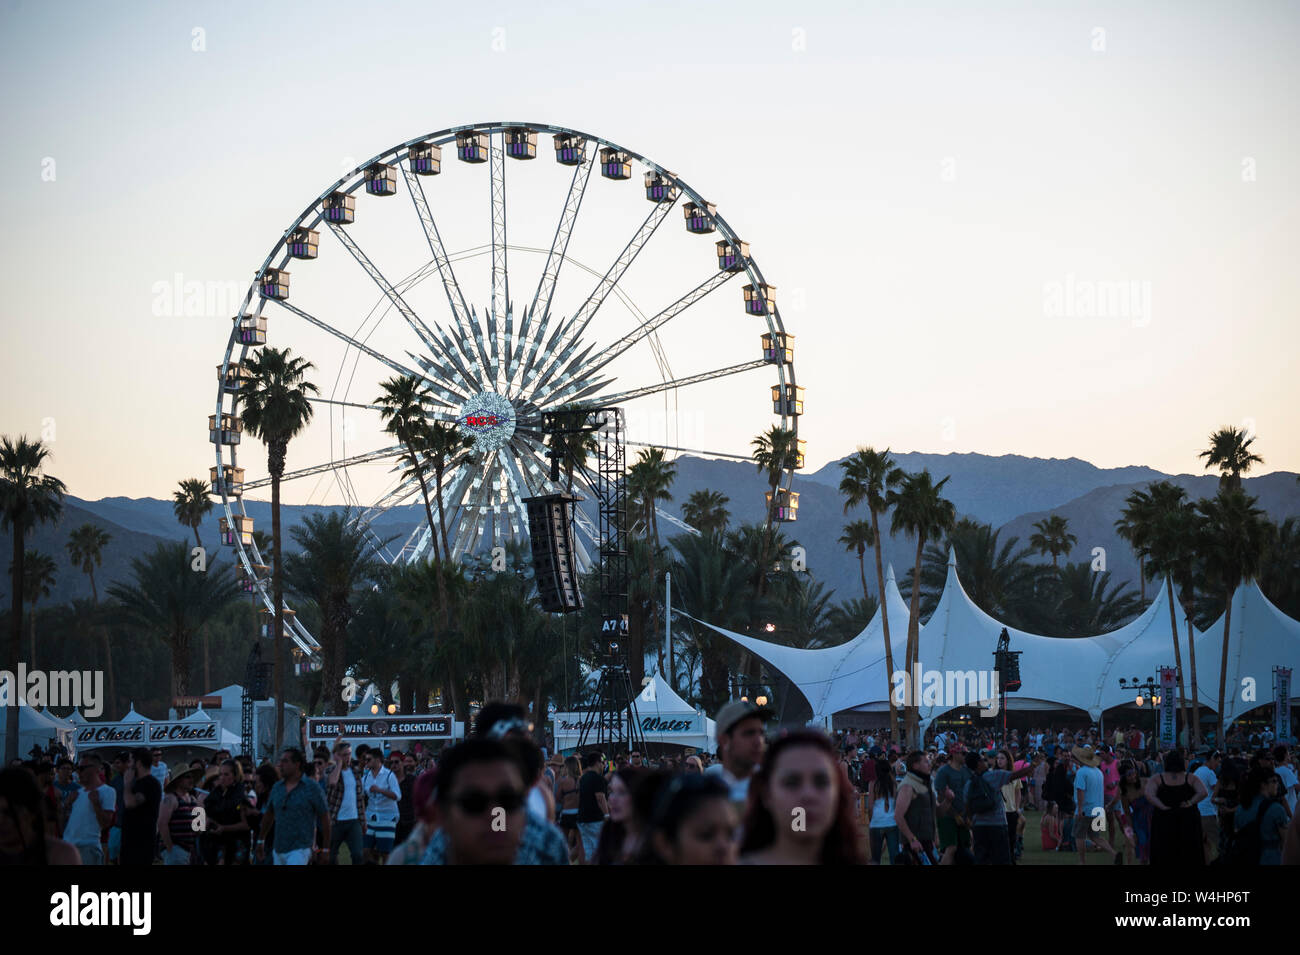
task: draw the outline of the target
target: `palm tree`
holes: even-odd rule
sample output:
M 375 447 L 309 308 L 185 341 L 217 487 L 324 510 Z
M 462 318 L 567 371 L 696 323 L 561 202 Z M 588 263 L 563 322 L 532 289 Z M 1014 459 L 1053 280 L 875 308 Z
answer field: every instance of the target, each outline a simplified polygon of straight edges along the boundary
M 1110 571 L 1094 572 L 1089 562 L 1066 563 L 1057 570 L 1061 595 L 1056 608 L 1060 622 L 1058 636 L 1090 636 L 1118 629 L 1142 611 L 1142 604 L 1137 595 L 1123 592 L 1130 584 L 1126 581 L 1117 582 L 1112 587 Z
M 1260 586 L 1271 602 L 1291 618 L 1300 618 L 1300 524 L 1295 517 L 1288 517 L 1276 526 L 1276 531 L 1271 536 L 1272 545 L 1264 559 L 1259 579 Z
M 210 485 L 199 477 L 178 481 L 178 490 L 173 492 L 174 514 L 178 522 L 193 530 L 197 547 L 202 547 L 199 535 L 199 528 L 214 506 L 210 498 Z
M 837 541 L 845 546 L 847 552 L 856 553 L 860 567 L 860 575 L 864 599 L 870 599 L 865 574 L 865 553 L 868 547 L 873 547 L 875 543 L 875 538 L 871 523 L 865 520 L 856 520 L 844 526 L 844 533 Z
M 767 431 L 757 436 L 751 443 L 754 449 L 753 458 L 760 473 L 765 473 L 768 481 L 769 493 L 764 532 L 764 546 L 760 553 L 760 565 L 765 565 L 770 557 L 769 539 L 779 503 L 777 492 L 782 474 L 794 467 L 798 457 L 798 445 L 794 431 L 774 425 Z M 764 589 L 766 574 L 759 574 L 759 587 Z M 760 597 L 764 590 L 760 589 L 755 595 Z
M 729 502 L 729 498 L 720 492 L 705 488 L 692 493 L 682 507 L 684 522 L 705 534 L 725 533 L 730 515 L 725 505 Z
M 1217 466 L 1220 471 L 1220 489 L 1241 490 L 1241 475 L 1250 470 L 1252 465 L 1264 463 L 1262 457 L 1249 451 L 1255 436 L 1247 437 L 1247 431 L 1226 426 L 1210 434 L 1210 448 L 1199 453 L 1198 457 L 1206 459 L 1206 470 Z
M 30 607 L 30 643 L 31 647 L 29 668 L 37 669 L 36 646 L 36 607 L 39 600 L 50 596 L 51 588 L 56 583 L 56 566 L 54 560 L 49 556 L 29 548 L 24 555 L 23 599 Z M 11 564 L 10 570 L 11 576 L 15 570 Z
M 0 443 L 0 530 L 13 530 L 13 559 L 11 567 L 11 613 L 7 668 L 10 674 L 17 674 L 20 655 L 26 534 L 38 524 L 54 521 L 59 516 L 67 489 L 62 481 L 40 472 L 51 451 L 41 442 L 31 442 L 21 435 L 16 441 L 6 436 Z M 6 762 L 18 755 L 19 737 L 18 706 L 7 707 L 6 722 Z
M 372 402 L 379 407 L 381 419 L 385 422 L 384 432 L 395 436 L 405 449 L 399 460 L 408 465 L 406 475 L 415 477 L 419 485 L 432 541 L 432 550 L 435 560 L 440 559 L 438 528 L 434 521 L 426 477 L 427 462 L 421 453 L 427 437 L 428 422 L 426 406 L 432 395 L 422 380 L 413 375 L 394 376 L 381 384 L 383 393 Z
M 444 557 L 450 562 L 453 558 L 449 546 L 446 525 L 443 493 L 446 470 L 460 466 L 466 459 L 468 453 L 473 447 L 473 439 L 454 426 L 435 420 L 426 429 L 423 453 L 434 470 L 436 494 Z
M 1030 538 L 1030 546 L 1042 554 L 1051 554 L 1053 568 L 1057 567 L 1058 555 L 1063 554 L 1067 556 L 1077 541 L 1076 535 L 1068 533 L 1068 520 L 1058 515 L 1052 515 L 1048 518 L 1037 522 L 1033 525 L 1036 531 Z
M 899 740 L 897 708 L 892 690 L 892 676 L 894 667 L 887 602 L 884 596 L 884 576 L 882 542 L 879 526 L 879 517 L 889 509 L 888 494 L 903 479 L 903 471 L 894 464 L 888 448 L 879 453 L 870 447 L 859 447 L 855 453 L 839 463 L 844 472 L 838 489 L 845 497 L 844 514 L 865 502 L 870 514 L 872 537 L 874 543 L 877 583 L 886 653 L 887 678 L 891 681 L 889 691 L 886 695 L 889 703 L 891 739 Z
M 276 702 L 276 747 L 281 746 L 284 738 L 284 671 L 283 572 L 281 556 L 280 485 L 284 472 L 289 441 L 306 427 L 313 412 L 308 396 L 318 392 L 317 388 L 305 379 L 306 372 L 315 367 L 304 359 L 291 356 L 290 349 L 263 347 L 244 360 L 247 376 L 241 385 L 238 400 L 245 428 L 249 434 L 262 440 L 268 450 L 268 467 L 272 491 L 272 540 L 274 683 Z
M 1033 551 L 1028 547 L 1017 549 L 1019 538 L 1014 536 L 1004 542 L 999 541 L 1001 531 L 969 518 L 962 518 L 956 522 L 942 540 L 927 544 L 923 558 L 921 578 L 922 593 L 918 608 L 922 618 L 931 615 L 938 604 L 947 579 L 950 550 L 955 554 L 959 581 L 969 597 L 981 610 L 1013 627 L 1031 632 L 1052 632 L 1056 624 L 1053 612 L 1056 593 L 1056 577 L 1051 567 L 1031 563 L 1028 559 Z M 900 590 L 910 599 L 911 585 L 905 578 Z
M 903 474 L 898 490 L 889 490 L 887 502 L 894 510 L 890 534 L 905 533 L 917 539 L 906 652 L 906 672 L 908 685 L 914 685 L 914 672 L 919 652 L 919 620 L 918 603 L 921 589 L 920 580 L 923 551 L 926 540 L 951 529 L 955 522 L 955 508 L 952 502 L 942 498 L 941 492 L 949 476 L 934 484 L 927 469 L 917 474 Z M 914 746 L 919 744 L 919 712 L 917 700 L 910 700 L 905 709 L 906 737 Z
M 658 640 L 659 606 L 657 590 L 658 586 L 656 558 L 660 549 L 657 520 L 657 503 L 673 500 L 670 489 L 676 475 L 676 464 L 666 461 L 663 448 L 651 447 L 640 451 L 636 462 L 629 470 L 627 480 L 627 493 L 629 497 L 640 502 L 644 520 L 643 535 L 647 547 L 649 587 L 650 633 L 659 649 L 658 656 L 659 672 L 665 672 L 662 654 L 662 643 Z
M 879 602 L 873 597 L 868 596 L 864 598 L 854 598 L 832 607 L 827 615 L 827 628 L 834 637 L 834 643 L 844 643 L 858 636 L 871 622 L 879 608 Z
M 133 584 L 112 584 L 107 593 L 119 603 L 114 612 L 125 623 L 136 626 L 161 640 L 171 651 L 171 695 L 187 695 L 190 691 L 192 637 L 200 628 L 238 598 L 238 585 L 231 567 L 209 564 L 206 574 L 191 571 L 188 544 L 183 542 L 161 543 L 145 557 L 132 559 Z
M 1116 532 L 1120 538 L 1128 542 L 1138 557 L 1139 567 L 1140 597 L 1145 604 L 1145 542 L 1143 535 L 1148 523 L 1143 516 L 1144 510 L 1150 506 L 1150 496 L 1143 490 L 1133 490 L 1126 499 L 1125 507 L 1121 512 L 1121 517 L 1114 525 Z
M 1173 597 L 1175 578 L 1187 557 L 1184 550 L 1188 544 L 1183 537 L 1180 513 L 1185 504 L 1186 491 L 1167 481 L 1157 481 L 1148 486 L 1145 504 L 1140 509 L 1137 516 L 1140 538 L 1145 542 L 1143 550 L 1148 577 L 1167 577 L 1168 600 L 1179 694 L 1184 723 L 1190 740 L 1193 732 L 1193 723 L 1200 720 L 1194 697 L 1190 709 L 1185 691 L 1184 677 L 1178 627 L 1176 621 Z
M 1223 595 L 1226 603 L 1220 669 L 1218 705 L 1218 741 L 1225 740 L 1225 690 L 1233 593 L 1243 580 L 1250 580 L 1258 574 L 1263 556 L 1269 544 L 1269 524 L 1263 511 L 1255 507 L 1256 499 L 1239 490 L 1223 489 L 1216 497 L 1202 500 L 1196 505 L 1206 522 L 1208 548 L 1205 554 L 1207 578 Z
M 285 559 L 285 582 L 292 593 L 313 603 L 318 610 L 321 622 L 320 637 L 323 660 L 321 681 L 329 696 L 333 715 L 344 715 L 343 700 L 333 689 L 341 685 L 348 625 L 355 613 L 353 604 L 359 590 L 374 578 L 376 544 L 363 526 L 353 520 L 351 510 L 346 508 L 341 512 L 305 516 L 301 525 L 290 528 L 290 535 L 300 549 Z
M 70 562 L 88 576 L 92 590 L 92 606 L 97 608 L 98 602 L 94 574 L 95 567 L 102 566 L 102 552 L 112 538 L 109 534 L 94 524 L 86 523 L 70 532 L 66 547 Z M 103 646 L 107 687 L 108 704 L 110 708 L 115 706 L 116 697 L 111 648 L 108 629 L 100 626 Z
M 675 590 L 683 608 L 695 619 L 707 620 L 717 626 L 741 632 L 750 621 L 751 605 L 746 567 L 719 538 L 685 534 L 673 537 L 670 541 L 678 556 L 671 568 Z M 696 626 L 692 620 L 690 624 L 690 645 L 683 650 L 683 654 L 699 653 L 701 662 L 700 697 L 706 711 L 713 712 L 728 699 L 727 658 L 731 649 L 726 640 L 712 629 Z

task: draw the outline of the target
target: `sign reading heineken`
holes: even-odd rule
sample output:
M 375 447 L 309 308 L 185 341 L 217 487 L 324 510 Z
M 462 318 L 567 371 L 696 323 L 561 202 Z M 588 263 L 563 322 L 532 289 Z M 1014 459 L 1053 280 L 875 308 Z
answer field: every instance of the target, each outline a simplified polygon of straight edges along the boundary
M 1172 749 L 1176 744 L 1176 670 L 1171 667 L 1161 667 L 1159 673 L 1161 702 L 1158 709 L 1159 743 L 1161 749 Z
M 308 718 L 308 739 L 315 741 L 329 741 L 340 735 L 346 738 L 425 739 L 450 738 L 453 734 L 453 717 L 449 715 L 406 715 L 399 714 L 341 718 Z
M 1283 667 L 1274 667 L 1275 696 L 1275 738 L 1278 742 L 1291 741 L 1292 731 L 1290 707 L 1292 669 Z

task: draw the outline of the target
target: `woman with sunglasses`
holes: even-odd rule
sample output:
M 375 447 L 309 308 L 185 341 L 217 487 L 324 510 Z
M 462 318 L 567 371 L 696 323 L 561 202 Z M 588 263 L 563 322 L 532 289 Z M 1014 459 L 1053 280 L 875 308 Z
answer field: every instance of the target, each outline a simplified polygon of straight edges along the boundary
M 851 788 L 830 739 L 818 730 L 799 730 L 784 734 L 773 743 L 763 764 L 752 778 L 741 860 L 745 864 L 859 864 L 862 860 L 858 845 L 859 836 L 853 812 Z

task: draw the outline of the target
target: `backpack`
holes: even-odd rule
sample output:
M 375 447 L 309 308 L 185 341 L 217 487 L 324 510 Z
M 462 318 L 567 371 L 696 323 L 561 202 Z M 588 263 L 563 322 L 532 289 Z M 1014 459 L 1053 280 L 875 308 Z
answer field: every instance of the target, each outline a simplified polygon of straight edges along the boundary
M 984 779 L 982 775 L 976 775 L 968 782 L 965 804 L 968 815 L 975 815 L 993 811 L 996 807 L 996 798 L 991 786 Z
M 1222 857 L 1222 864 L 1229 866 L 1258 866 L 1262 849 L 1261 824 L 1270 806 L 1282 800 L 1274 798 L 1259 800 L 1257 812 L 1251 822 L 1237 829 L 1226 851 Z

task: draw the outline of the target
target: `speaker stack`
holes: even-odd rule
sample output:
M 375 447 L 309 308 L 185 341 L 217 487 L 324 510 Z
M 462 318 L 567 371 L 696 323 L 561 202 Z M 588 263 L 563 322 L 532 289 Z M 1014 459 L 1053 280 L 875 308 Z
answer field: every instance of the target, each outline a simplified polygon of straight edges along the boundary
M 567 613 L 580 611 L 583 607 L 576 566 L 572 513 L 573 505 L 581 499 L 567 494 L 556 494 L 523 499 L 527 509 L 531 550 L 536 582 L 543 609 L 551 613 Z

